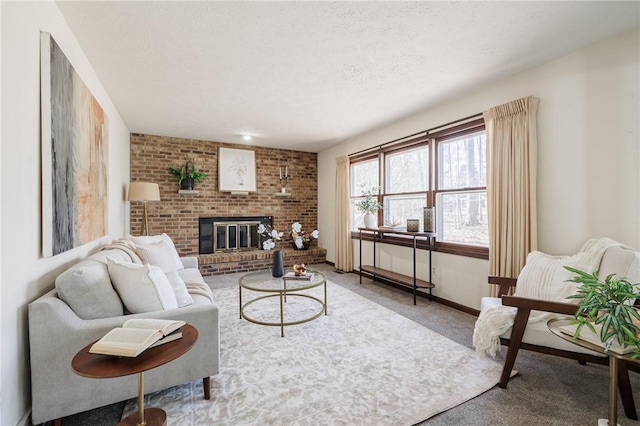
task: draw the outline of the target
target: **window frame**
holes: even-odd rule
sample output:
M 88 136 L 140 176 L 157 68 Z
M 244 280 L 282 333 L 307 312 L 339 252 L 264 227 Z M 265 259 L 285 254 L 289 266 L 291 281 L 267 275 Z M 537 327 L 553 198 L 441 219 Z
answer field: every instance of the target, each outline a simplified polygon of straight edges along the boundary
M 448 193 L 478 191 L 487 191 L 486 186 L 457 188 L 444 190 L 438 189 L 439 166 L 438 161 L 438 145 L 456 138 L 486 130 L 484 120 L 481 115 L 476 115 L 427 131 L 414 134 L 363 152 L 353 154 L 350 158 L 350 168 L 353 164 L 363 161 L 378 160 L 378 185 L 380 189 L 377 200 L 382 203 L 386 196 L 424 194 L 426 198 L 426 206 L 436 206 L 436 198 L 438 193 Z M 428 147 L 429 172 L 427 177 L 428 181 L 428 187 L 426 191 L 422 191 L 399 193 L 387 193 L 386 182 L 386 156 L 408 150 L 424 146 Z M 488 259 L 489 247 L 438 241 L 436 237 L 435 251 L 462 256 L 484 259 Z M 413 240 L 403 236 L 385 235 L 385 243 L 400 246 L 413 246 Z M 417 240 L 417 248 L 427 250 L 428 246 L 427 241 Z M 363 232 L 362 239 L 366 241 L 372 241 L 375 234 Z M 351 239 L 357 239 L 361 236 L 359 230 L 351 230 Z M 378 223 L 384 223 L 384 213 L 381 209 L 378 213 Z M 361 197 L 353 196 L 350 191 L 350 197 L 352 201 Z
M 484 131 L 486 134 L 486 128 L 483 121 L 482 125 L 477 125 L 471 128 L 465 128 L 462 130 L 447 133 L 433 138 L 435 151 L 434 154 L 434 171 L 435 175 L 434 177 L 433 204 L 437 210 L 436 201 L 438 194 L 450 194 L 462 192 L 483 191 L 488 191 L 486 186 L 467 187 L 448 189 L 439 189 L 439 163 L 438 159 L 439 154 L 438 149 L 440 145 L 449 141 Z M 471 257 L 477 257 L 478 253 L 488 258 L 489 247 L 468 244 L 445 242 L 436 242 L 436 247 L 441 247 L 444 252 L 455 254 L 466 253 L 460 255 L 467 255 Z
M 386 197 L 394 197 L 411 196 L 424 195 L 425 203 L 425 207 L 429 205 L 429 201 L 432 196 L 432 190 L 434 183 L 432 169 L 432 154 L 433 156 L 432 143 L 429 139 L 421 142 L 417 142 L 387 150 L 383 150 L 379 158 L 379 164 L 382 166 L 379 169 L 379 181 L 382 183 L 380 187 L 379 201 L 383 204 Z M 388 192 L 386 175 L 387 171 L 387 156 L 399 154 L 403 152 L 425 147 L 427 147 L 428 164 L 427 185 L 427 189 L 423 191 L 393 192 Z M 378 223 L 384 223 L 384 210 L 380 210 L 378 217 Z

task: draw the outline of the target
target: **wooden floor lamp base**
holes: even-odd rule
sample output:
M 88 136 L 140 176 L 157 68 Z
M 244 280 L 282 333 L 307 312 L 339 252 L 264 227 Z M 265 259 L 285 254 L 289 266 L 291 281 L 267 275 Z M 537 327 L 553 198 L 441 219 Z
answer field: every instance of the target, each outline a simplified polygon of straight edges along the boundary
M 152 408 L 148 408 L 144 410 L 144 419 L 147 426 L 167 426 L 166 417 L 166 412 L 160 408 L 154 407 Z M 136 411 L 128 416 L 116 425 L 118 426 L 138 426 L 138 412 Z

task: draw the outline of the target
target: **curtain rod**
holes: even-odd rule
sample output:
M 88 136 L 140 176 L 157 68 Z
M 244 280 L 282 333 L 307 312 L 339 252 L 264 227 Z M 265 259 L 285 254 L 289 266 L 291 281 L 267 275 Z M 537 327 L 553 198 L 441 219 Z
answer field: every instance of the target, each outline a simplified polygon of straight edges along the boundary
M 441 125 L 406 136 L 384 143 L 377 146 L 372 147 L 364 149 L 348 155 L 350 157 L 364 153 L 370 151 L 378 150 L 403 140 L 417 136 L 423 134 L 426 136 L 431 132 L 435 130 L 440 130 L 449 126 L 456 124 L 462 123 L 469 120 L 480 117 L 484 114 L 480 113 L 476 113 L 476 114 L 460 119 Z

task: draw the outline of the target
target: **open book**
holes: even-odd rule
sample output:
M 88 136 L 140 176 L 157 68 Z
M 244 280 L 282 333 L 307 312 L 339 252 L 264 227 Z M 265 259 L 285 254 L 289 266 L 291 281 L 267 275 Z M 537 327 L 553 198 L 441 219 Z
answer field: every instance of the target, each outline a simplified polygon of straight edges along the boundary
M 136 357 L 146 349 L 178 339 L 182 337 L 181 327 L 185 325 L 185 321 L 137 318 L 128 320 L 120 327 L 111 330 L 102 338 L 91 346 L 89 353 L 129 357 Z

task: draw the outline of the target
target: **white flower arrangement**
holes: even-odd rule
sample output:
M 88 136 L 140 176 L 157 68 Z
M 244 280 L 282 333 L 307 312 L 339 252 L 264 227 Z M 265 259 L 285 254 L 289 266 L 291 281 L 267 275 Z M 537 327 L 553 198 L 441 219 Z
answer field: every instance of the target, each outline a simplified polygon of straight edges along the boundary
M 319 230 L 314 230 L 308 237 L 302 229 L 302 225 L 298 222 L 293 222 L 291 230 L 292 243 L 295 249 L 303 249 L 309 245 L 311 241 L 311 238 L 316 239 L 319 237 Z M 265 250 L 271 250 L 276 247 L 278 241 L 282 240 L 283 232 L 279 232 L 268 225 L 260 224 L 257 230 L 258 233 L 265 238 L 262 244 L 262 248 Z
M 257 232 L 264 237 L 267 238 L 262 245 L 264 250 L 272 250 L 276 246 L 276 242 L 282 239 L 284 233 L 279 232 L 268 225 L 260 224 L 258 228 Z
M 296 249 L 303 249 L 309 245 L 311 241 L 311 238 L 317 239 L 319 236 L 319 231 L 315 230 L 311 232 L 310 236 L 305 235 L 305 233 L 302 229 L 302 225 L 298 222 L 293 222 L 292 227 L 291 236 L 293 240 L 293 243 Z

